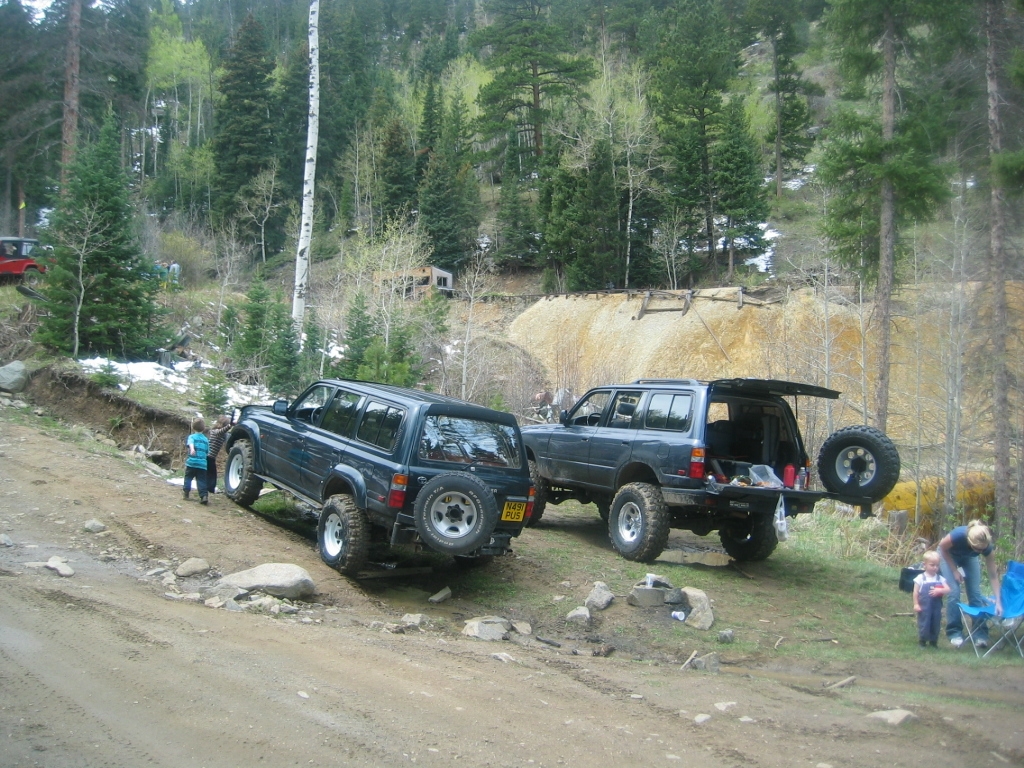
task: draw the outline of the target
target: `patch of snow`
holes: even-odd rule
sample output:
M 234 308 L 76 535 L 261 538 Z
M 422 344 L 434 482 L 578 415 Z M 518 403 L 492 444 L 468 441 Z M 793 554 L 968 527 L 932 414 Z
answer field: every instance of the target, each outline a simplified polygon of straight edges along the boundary
M 187 392 L 189 388 L 188 372 L 194 368 L 201 369 L 202 365 L 199 361 L 175 361 L 170 369 L 153 362 L 122 363 L 101 357 L 95 357 L 78 361 L 86 373 L 95 373 L 109 368 L 123 380 L 119 387 L 123 391 L 127 391 L 131 383 L 143 381 L 157 383 L 182 394 Z M 260 387 L 241 385 L 229 385 L 227 389 L 228 406 L 233 407 L 270 400 Z

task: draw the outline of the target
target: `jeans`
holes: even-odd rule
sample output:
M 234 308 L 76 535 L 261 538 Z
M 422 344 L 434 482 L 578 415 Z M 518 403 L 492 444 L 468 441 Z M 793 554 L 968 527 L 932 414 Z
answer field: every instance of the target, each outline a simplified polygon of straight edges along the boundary
M 201 499 L 207 499 L 207 468 L 197 468 L 186 465 L 185 469 L 183 487 L 185 494 L 190 493 L 192 485 L 192 480 L 195 479 L 197 488 Z
M 968 606 L 980 607 L 985 604 L 981 591 L 981 565 L 979 556 L 959 556 L 949 553 L 956 566 L 963 568 L 964 574 L 963 585 L 966 589 Z M 962 615 L 956 605 L 961 599 L 961 586 L 955 579 L 944 557 L 940 559 L 940 572 L 948 583 L 951 589 L 947 603 L 947 618 L 946 633 L 948 638 L 963 637 Z M 988 641 L 988 629 L 986 620 L 972 619 L 972 627 L 976 633 L 974 638 L 978 641 Z

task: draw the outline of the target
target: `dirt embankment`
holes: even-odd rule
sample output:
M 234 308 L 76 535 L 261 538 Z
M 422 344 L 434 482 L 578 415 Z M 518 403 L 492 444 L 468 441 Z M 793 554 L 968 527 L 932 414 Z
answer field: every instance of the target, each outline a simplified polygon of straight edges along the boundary
M 183 463 L 184 441 L 190 430 L 189 420 L 177 414 L 141 404 L 118 392 L 103 388 L 78 373 L 60 370 L 57 366 L 48 366 L 35 372 L 30 379 L 28 394 L 33 403 L 43 408 L 47 414 L 61 419 L 70 424 L 81 424 L 110 438 L 123 450 L 139 446 L 150 452 L 163 452 L 167 454 L 164 464 L 177 467 Z

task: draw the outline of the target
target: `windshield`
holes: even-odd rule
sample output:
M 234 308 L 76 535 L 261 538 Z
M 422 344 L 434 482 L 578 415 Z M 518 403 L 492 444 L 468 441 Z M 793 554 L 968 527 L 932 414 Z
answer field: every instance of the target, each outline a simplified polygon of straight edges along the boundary
M 518 468 L 522 467 L 520 447 L 513 426 L 467 418 L 442 415 L 427 415 L 419 447 L 419 459 L 452 463 Z

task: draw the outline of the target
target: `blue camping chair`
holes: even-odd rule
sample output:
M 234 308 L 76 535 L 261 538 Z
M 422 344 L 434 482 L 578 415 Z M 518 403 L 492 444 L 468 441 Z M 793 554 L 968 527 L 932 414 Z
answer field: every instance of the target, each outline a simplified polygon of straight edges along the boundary
M 1007 571 L 1002 580 L 1000 590 L 1003 612 L 1001 619 L 996 618 L 994 602 L 990 597 L 986 605 L 979 607 L 973 607 L 963 603 L 958 603 L 967 637 L 979 658 L 987 657 L 991 653 L 1004 645 L 1008 645 L 1016 649 L 1019 655 L 1024 659 L 1024 564 L 1010 560 L 1007 567 Z M 977 621 L 992 620 L 995 627 L 1003 633 L 982 654 L 976 637 L 977 631 L 967 619 L 969 617 Z

